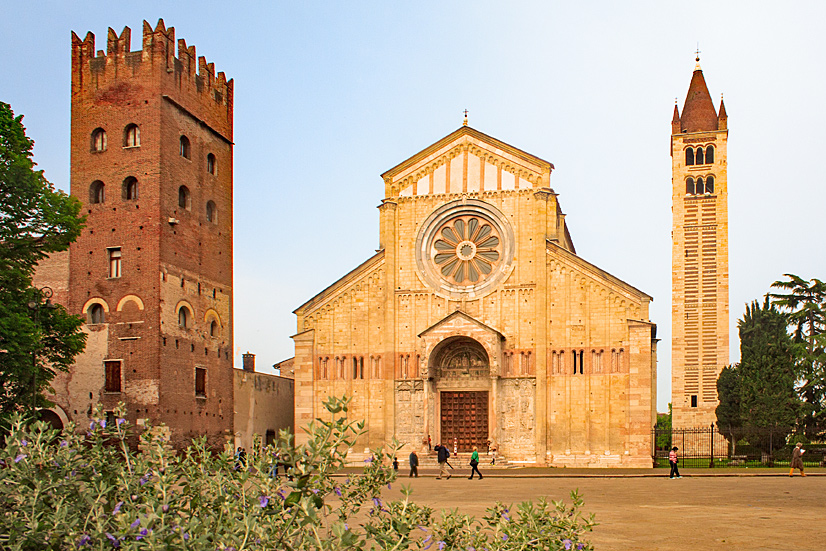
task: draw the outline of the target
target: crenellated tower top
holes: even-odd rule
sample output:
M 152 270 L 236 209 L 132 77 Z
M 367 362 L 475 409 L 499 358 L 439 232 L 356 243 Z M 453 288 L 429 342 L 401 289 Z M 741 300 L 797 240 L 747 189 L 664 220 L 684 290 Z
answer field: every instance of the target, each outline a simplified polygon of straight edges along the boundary
M 205 57 L 196 57 L 195 46 L 187 46 L 185 39 L 179 39 L 176 47 L 174 26 L 167 28 L 161 18 L 154 29 L 147 21 L 143 22 L 142 50 L 131 51 L 131 29 L 126 25 L 119 36 L 113 28 L 108 28 L 106 52 L 95 49 L 95 35 L 89 31 L 83 40 L 72 31 L 72 95 L 91 95 L 96 99 L 122 93 L 125 87 L 135 87 L 136 79 L 142 92 L 156 87 L 164 97 L 176 103 L 210 126 L 228 140 L 232 141 L 234 80 L 227 80 L 223 72 L 215 73 L 214 63 L 208 63 Z

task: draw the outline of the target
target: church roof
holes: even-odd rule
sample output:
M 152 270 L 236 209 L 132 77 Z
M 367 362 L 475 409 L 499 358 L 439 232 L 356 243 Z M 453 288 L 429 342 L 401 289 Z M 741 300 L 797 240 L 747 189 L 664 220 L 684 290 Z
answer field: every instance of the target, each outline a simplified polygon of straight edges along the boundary
M 680 119 L 681 123 L 681 131 L 690 133 L 694 132 L 713 131 L 718 130 L 718 116 L 716 112 L 703 75 L 698 59 L 697 65 L 693 74 Z
M 550 171 L 554 169 L 553 164 L 477 130 L 469 126 L 461 126 L 455 131 L 388 170 L 381 175 L 384 180 L 391 178 L 434 153 L 450 143 L 466 135 L 477 139 L 527 162 L 544 168 Z

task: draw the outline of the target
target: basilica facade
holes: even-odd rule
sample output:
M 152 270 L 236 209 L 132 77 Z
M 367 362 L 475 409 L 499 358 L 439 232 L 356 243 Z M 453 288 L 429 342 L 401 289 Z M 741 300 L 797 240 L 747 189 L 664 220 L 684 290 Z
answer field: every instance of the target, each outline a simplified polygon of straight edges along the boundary
M 365 432 L 352 452 L 355 457 L 396 438 L 409 450 L 422 451 L 440 442 L 460 451 L 495 449 L 508 460 L 540 465 L 583 467 L 651 467 L 651 433 L 656 417 L 656 325 L 649 320 L 650 296 L 577 255 L 557 194 L 550 185 L 553 164 L 465 125 L 384 173 L 384 194 L 380 206 L 379 251 L 295 310 L 298 332 L 295 336 L 295 421 L 299 443 L 303 437 L 300 427 L 325 414 L 322 402 L 328 396 L 350 396 L 349 416 L 365 420 Z

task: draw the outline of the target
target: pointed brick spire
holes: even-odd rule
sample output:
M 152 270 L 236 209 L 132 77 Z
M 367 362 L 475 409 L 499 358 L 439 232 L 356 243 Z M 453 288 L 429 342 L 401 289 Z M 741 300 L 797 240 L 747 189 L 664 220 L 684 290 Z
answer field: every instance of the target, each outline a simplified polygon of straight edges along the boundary
M 679 110 L 677 104 L 677 99 L 675 98 L 674 112 L 672 119 L 672 134 L 677 134 L 681 133 L 681 124 Z
M 718 129 L 723 130 L 727 129 L 727 115 L 724 104 L 723 99 L 721 94 L 721 99 L 719 112 L 718 119 Z
M 681 119 L 681 132 L 698 132 L 714 130 L 718 130 L 718 117 L 701 70 L 699 66 L 699 58 L 697 58 L 697 65 L 693 74 L 685 102 Z

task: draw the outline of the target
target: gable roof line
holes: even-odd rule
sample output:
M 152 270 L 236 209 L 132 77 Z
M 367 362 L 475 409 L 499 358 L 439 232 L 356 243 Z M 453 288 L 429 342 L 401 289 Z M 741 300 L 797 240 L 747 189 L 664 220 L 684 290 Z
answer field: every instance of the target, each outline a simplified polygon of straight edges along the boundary
M 500 331 L 482 322 L 466 313 L 461 310 L 456 310 L 449 314 L 429 327 L 418 334 L 417 337 L 421 337 L 438 326 L 448 322 L 449 319 L 453 317 L 461 316 L 485 329 L 497 334 L 504 339 L 505 337 Z
M 469 135 L 488 143 L 525 161 L 533 163 L 552 171 L 554 168 L 553 164 L 549 162 L 499 140 L 475 129 L 469 126 L 463 126 L 436 142 L 381 174 L 382 179 L 386 179 L 395 175 L 437 151 L 460 136 Z
M 347 273 L 308 300 L 293 311 L 294 314 L 298 314 L 313 303 L 328 295 L 338 287 L 342 287 L 342 282 L 349 277 L 355 275 L 359 275 L 365 272 L 380 260 L 383 259 L 385 250 L 382 249 L 352 270 Z
M 567 250 L 550 240 L 546 240 L 546 245 L 552 246 L 552 251 L 546 248 L 546 252 L 550 253 L 554 252 L 561 253 L 562 256 L 568 255 L 569 260 L 575 260 L 591 270 L 604 277 L 613 283 L 618 285 L 626 290 L 629 290 L 643 298 L 647 298 L 648 300 L 653 302 L 653 297 L 631 285 L 591 263 L 585 260 L 581 257 Z

